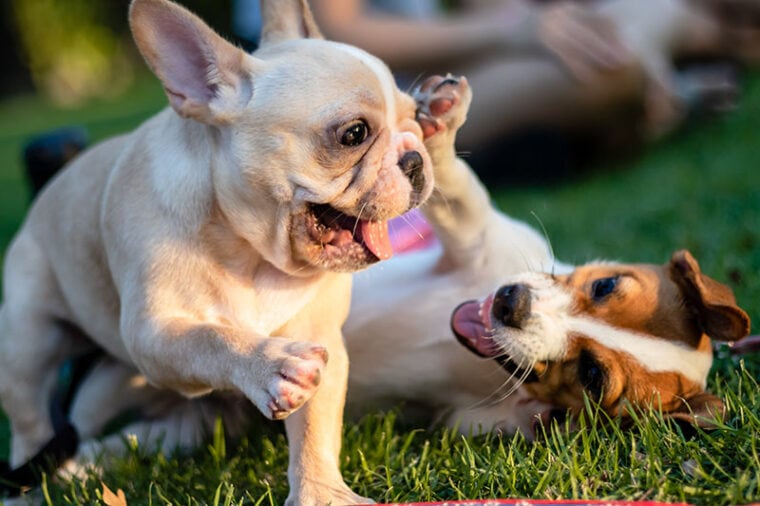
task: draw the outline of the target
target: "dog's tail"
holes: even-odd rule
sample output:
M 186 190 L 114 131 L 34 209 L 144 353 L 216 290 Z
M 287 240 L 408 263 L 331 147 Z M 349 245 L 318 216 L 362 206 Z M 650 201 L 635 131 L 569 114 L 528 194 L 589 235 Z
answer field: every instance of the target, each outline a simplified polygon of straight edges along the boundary
M 23 157 L 27 179 L 30 185 L 32 199 L 38 194 L 48 181 L 52 179 L 63 167 L 67 163 L 83 150 L 87 144 L 87 131 L 82 127 L 71 126 L 58 129 L 37 135 L 29 140 L 23 149 Z
M 57 429 L 53 438 L 35 455 L 27 462 L 17 468 L 11 469 L 6 462 L 0 462 L 0 497 L 6 498 L 19 496 L 24 490 L 37 486 L 41 483 L 41 476 L 43 472 L 57 469 L 68 459 L 75 455 L 79 442 L 77 430 L 68 422 L 64 427 Z
M 68 420 L 68 414 L 74 393 L 89 368 L 89 364 L 94 362 L 93 353 L 71 361 L 68 365 L 69 370 L 67 381 L 59 382 L 59 388 L 51 403 L 50 412 L 55 435 L 29 460 L 12 470 L 7 462 L 0 461 L 0 498 L 17 496 L 25 490 L 40 485 L 42 473 L 56 470 L 68 459 L 75 455 L 79 444 L 79 436 L 77 430 Z M 83 127 L 67 127 L 40 134 L 30 139 L 24 147 L 23 154 L 26 175 L 33 199 L 42 189 L 63 167 L 87 146 L 87 133 Z

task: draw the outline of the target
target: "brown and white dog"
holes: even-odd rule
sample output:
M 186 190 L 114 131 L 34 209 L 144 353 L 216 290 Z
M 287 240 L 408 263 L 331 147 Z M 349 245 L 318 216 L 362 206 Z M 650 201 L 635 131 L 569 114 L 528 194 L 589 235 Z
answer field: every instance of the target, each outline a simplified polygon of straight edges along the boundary
M 108 402 L 129 404 L 146 398 L 131 392 L 142 386 L 157 397 L 197 397 L 217 390 L 240 393 L 269 418 L 285 420 L 290 449 L 288 504 L 360 503 L 368 501 L 351 492 L 341 479 L 338 463 L 348 363 L 341 328 L 349 308 L 351 273 L 390 256 L 387 221 L 424 201 L 432 190 L 432 168 L 415 115 L 415 100 L 398 90 L 384 63 L 357 48 L 321 39 L 305 0 L 271 0 L 262 4 L 265 22 L 261 49 L 251 56 L 224 40 L 193 14 L 169 0 L 133 0 L 130 9 L 130 25 L 139 50 L 164 86 L 171 106 L 131 133 L 103 142 L 78 157 L 40 195 L 7 253 L 4 274 L 4 299 L 0 314 L 0 399 L 11 424 L 11 467 L 27 462 L 55 435 L 49 407 L 61 362 L 94 347 L 108 353 L 99 370 L 111 372 L 99 388 L 115 385 L 116 389 L 75 407 L 71 418 L 85 440 L 109 413 Z M 158 442 L 164 437 L 155 431 L 140 434 L 145 442 Z M 182 441 L 200 441 L 193 430 Z M 178 410 L 162 419 L 171 425 Z
M 584 407 L 584 392 L 612 416 L 626 415 L 628 409 L 660 408 L 668 416 L 705 425 L 722 413 L 721 401 L 704 390 L 712 359 L 711 339 L 734 342 L 749 333 L 749 317 L 737 305 L 730 289 L 702 273 L 696 260 L 687 251 L 677 251 L 665 265 L 622 264 L 602 261 L 575 267 L 556 262 L 546 241 L 535 230 L 500 213 L 490 205 L 488 195 L 464 161 L 456 156 L 453 137 L 464 116 L 470 95 L 465 79 L 432 77 L 418 90 L 419 115 L 435 170 L 436 192 L 422 208 L 441 244 L 423 251 L 402 255 L 355 276 L 351 314 L 344 328 L 351 362 L 348 407 L 375 405 L 422 404 L 465 432 L 497 430 L 510 433 L 518 430 L 532 438 L 538 423 L 569 413 L 576 414 Z M 462 345 L 451 338 L 452 330 Z

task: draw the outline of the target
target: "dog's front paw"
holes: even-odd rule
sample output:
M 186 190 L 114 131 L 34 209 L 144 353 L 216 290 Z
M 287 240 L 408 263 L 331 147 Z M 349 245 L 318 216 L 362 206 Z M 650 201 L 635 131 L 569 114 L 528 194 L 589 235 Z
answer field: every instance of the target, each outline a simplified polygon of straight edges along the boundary
M 313 396 L 320 383 L 322 372 L 328 360 L 327 350 L 322 346 L 313 343 L 277 338 L 268 338 L 265 353 L 270 366 L 267 371 L 262 383 L 265 388 L 252 393 L 250 397 L 264 415 L 271 419 L 278 420 L 283 419 L 300 407 Z
M 444 76 L 435 75 L 428 78 L 412 92 L 417 105 L 416 118 L 422 128 L 425 139 L 429 138 L 447 131 L 453 133 L 464 123 L 471 99 L 471 90 L 465 77 L 456 78 L 450 75 Z

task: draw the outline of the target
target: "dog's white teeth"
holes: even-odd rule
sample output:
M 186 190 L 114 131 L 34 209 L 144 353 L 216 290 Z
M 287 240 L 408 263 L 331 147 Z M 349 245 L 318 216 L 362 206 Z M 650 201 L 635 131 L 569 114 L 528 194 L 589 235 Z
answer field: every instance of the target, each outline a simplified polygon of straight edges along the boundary
M 353 242 L 353 235 L 351 231 L 344 229 L 335 232 L 335 237 L 331 241 L 331 243 L 337 246 L 343 246 L 349 244 Z
M 333 229 L 329 229 L 324 233 L 322 234 L 321 241 L 323 244 L 327 244 L 331 242 L 332 242 L 335 237 L 335 232 Z

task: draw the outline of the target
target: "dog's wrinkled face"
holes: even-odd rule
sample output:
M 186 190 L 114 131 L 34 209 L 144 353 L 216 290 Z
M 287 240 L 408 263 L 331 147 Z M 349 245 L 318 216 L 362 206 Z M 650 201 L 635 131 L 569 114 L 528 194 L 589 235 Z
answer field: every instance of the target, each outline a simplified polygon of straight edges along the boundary
M 320 270 L 353 271 L 392 255 L 386 222 L 423 202 L 433 190 L 432 169 L 419 124 L 415 120 L 414 99 L 398 90 L 388 69 L 380 60 L 354 47 L 322 39 L 305 2 L 263 2 L 264 24 L 261 48 L 251 56 L 225 41 L 194 15 L 174 3 L 150 0 L 131 8 L 130 22 L 137 46 L 163 84 L 171 105 L 180 116 L 194 120 L 202 125 L 187 124 L 187 148 L 209 157 L 217 220 L 278 269 L 292 275 L 308 276 Z
M 512 374 L 524 381 L 524 387 L 537 401 L 575 414 L 584 407 L 584 392 L 611 415 L 625 415 L 627 406 L 640 407 L 655 406 L 693 421 L 692 415 L 720 414 L 720 401 L 703 391 L 712 361 L 710 337 L 722 340 L 737 340 L 749 332 L 749 318 L 736 304 L 728 288 L 702 274 L 697 263 L 688 252 L 677 252 L 665 266 L 600 263 L 579 267 L 569 275 L 557 276 L 533 273 L 518 276 L 481 301 L 466 302 L 454 311 L 451 326 L 460 341 L 478 355 L 498 359 Z
M 353 271 L 392 256 L 386 221 L 420 204 L 432 192 L 432 166 L 422 141 L 422 132 L 415 119 L 415 104 L 411 97 L 398 90 L 388 69 L 377 59 L 352 47 L 321 40 L 304 39 L 264 49 L 255 55 L 271 68 L 258 79 L 250 107 L 234 144 L 241 167 L 232 169 L 232 183 L 242 201 L 233 205 L 272 213 L 272 261 L 285 270 L 300 269 L 309 266 L 332 270 Z M 239 171 L 241 179 L 236 185 L 234 175 Z

